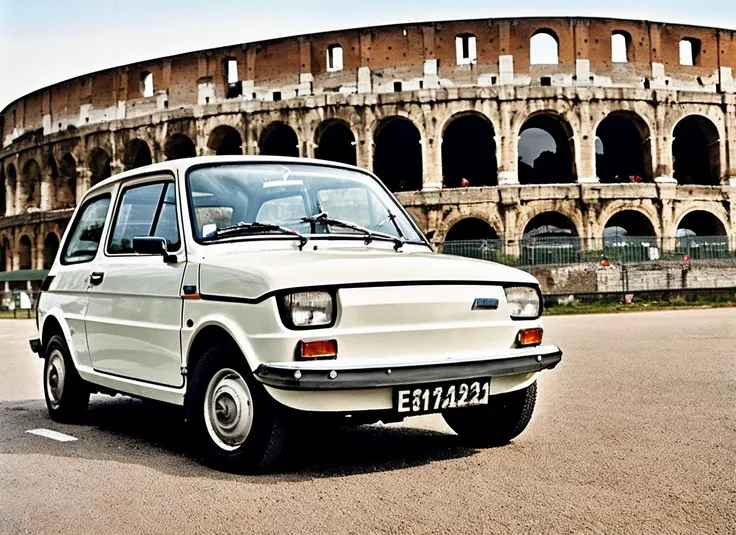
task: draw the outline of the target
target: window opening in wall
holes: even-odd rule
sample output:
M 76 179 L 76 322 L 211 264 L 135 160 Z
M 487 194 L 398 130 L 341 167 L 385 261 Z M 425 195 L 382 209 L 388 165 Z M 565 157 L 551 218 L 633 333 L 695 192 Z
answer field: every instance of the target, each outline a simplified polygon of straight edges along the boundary
M 395 81 L 393 84 L 393 88 L 395 92 L 401 92 L 403 89 L 403 85 L 401 81 Z
M 237 60 L 233 58 L 227 58 L 224 62 L 224 70 L 227 87 L 226 98 L 229 99 L 236 98 L 242 95 L 242 82 L 239 80 Z
M 280 101 L 282 97 L 282 95 L 280 91 L 274 91 L 273 94 L 273 101 Z
M 541 77 L 540 80 L 540 85 L 543 86 L 551 86 L 551 77 Z
M 408 35 L 407 29 L 405 27 L 403 30 L 403 35 L 406 36 Z
M 626 32 L 618 31 L 614 31 L 611 36 L 612 56 L 612 62 L 617 63 L 625 63 L 629 61 L 629 48 L 631 40 L 630 36 Z
M 334 44 L 327 47 L 327 72 L 335 72 L 343 70 L 343 50 L 340 44 Z
M 230 58 L 226 60 L 226 68 L 227 84 L 233 84 L 239 81 L 237 60 Z
M 692 38 L 684 38 L 679 42 L 680 61 L 680 65 L 687 66 L 694 66 L 699 64 L 700 48 L 700 40 Z
M 423 82 L 421 79 L 419 82 L 419 89 L 423 89 Z
M 551 64 L 559 64 L 558 51 L 558 40 L 556 34 L 550 30 L 540 30 L 534 34 L 530 40 L 530 64 L 534 65 Z
M 141 89 L 140 90 L 144 98 L 152 97 L 154 94 L 154 89 L 153 74 L 145 70 L 141 75 L 140 81 Z
M 477 60 L 476 41 L 476 37 L 471 34 L 464 34 L 456 36 L 456 57 L 458 65 L 475 64 Z

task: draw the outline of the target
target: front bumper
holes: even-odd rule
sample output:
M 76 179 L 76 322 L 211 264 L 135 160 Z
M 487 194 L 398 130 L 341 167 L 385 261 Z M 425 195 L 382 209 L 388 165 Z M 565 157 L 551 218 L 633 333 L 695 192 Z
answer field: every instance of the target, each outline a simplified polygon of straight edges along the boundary
M 265 385 L 280 389 L 307 391 L 341 390 L 375 388 L 488 377 L 514 376 L 553 368 L 561 361 L 562 351 L 556 346 L 549 345 L 529 348 L 508 350 L 484 357 L 449 358 L 418 362 L 404 361 L 391 364 L 371 365 L 358 365 L 335 361 L 299 362 L 283 362 L 260 364 L 254 372 L 255 378 Z

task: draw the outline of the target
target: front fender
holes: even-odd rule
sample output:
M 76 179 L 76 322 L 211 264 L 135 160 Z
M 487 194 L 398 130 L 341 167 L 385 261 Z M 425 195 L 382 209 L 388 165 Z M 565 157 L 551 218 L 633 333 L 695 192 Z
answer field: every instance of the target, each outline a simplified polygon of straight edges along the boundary
M 48 336 L 44 337 L 44 333 L 52 318 L 59 326 L 68 348 L 71 358 L 78 370 L 80 366 L 91 367 L 91 361 L 87 346 L 86 335 L 84 327 L 84 318 L 80 316 L 67 318 L 63 313 L 59 307 L 54 307 L 40 314 L 39 319 L 40 328 L 39 334 L 43 348 L 48 342 Z M 43 350 L 38 356 L 44 357 Z

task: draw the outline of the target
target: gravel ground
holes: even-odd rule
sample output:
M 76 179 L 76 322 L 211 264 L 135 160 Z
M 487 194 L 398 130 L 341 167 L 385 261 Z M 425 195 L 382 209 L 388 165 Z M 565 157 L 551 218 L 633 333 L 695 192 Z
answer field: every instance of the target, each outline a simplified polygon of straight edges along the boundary
M 545 339 L 561 346 L 565 353 L 560 367 L 541 375 L 537 409 L 528 430 L 507 447 L 480 450 L 463 448 L 439 416 L 420 417 L 401 424 L 334 431 L 320 437 L 304 436 L 284 472 L 266 476 L 236 476 L 208 470 L 189 457 L 179 409 L 125 398 L 94 397 L 85 425 L 65 426 L 49 421 L 42 398 L 41 363 L 27 348 L 27 333 L 33 329 L 33 321 L 0 321 L 0 534 L 51 533 L 362 533 L 736 533 L 736 309 L 547 318 Z M 72 434 L 78 441 L 58 442 L 24 432 L 39 427 Z

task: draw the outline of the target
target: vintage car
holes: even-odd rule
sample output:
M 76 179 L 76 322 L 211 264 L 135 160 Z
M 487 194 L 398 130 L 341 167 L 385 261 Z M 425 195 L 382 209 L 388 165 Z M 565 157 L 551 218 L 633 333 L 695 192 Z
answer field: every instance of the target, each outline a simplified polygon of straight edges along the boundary
M 490 262 L 438 254 L 398 201 L 373 174 L 352 166 L 316 160 L 275 157 L 216 156 L 185 159 L 156 164 L 115 175 L 88 190 L 66 232 L 56 260 L 43 284 L 37 312 L 38 336 L 30 345 L 45 361 L 43 380 L 48 411 L 55 421 L 79 420 L 88 405 L 91 393 L 124 394 L 183 406 L 185 419 L 202 460 L 228 470 L 253 471 L 267 469 L 278 458 L 288 434 L 306 422 L 357 423 L 395 422 L 412 415 L 439 413 L 459 436 L 481 446 L 506 443 L 521 433 L 530 421 L 536 397 L 538 372 L 555 367 L 562 357 L 559 347 L 542 344 L 542 299 L 538 282 L 526 272 Z

